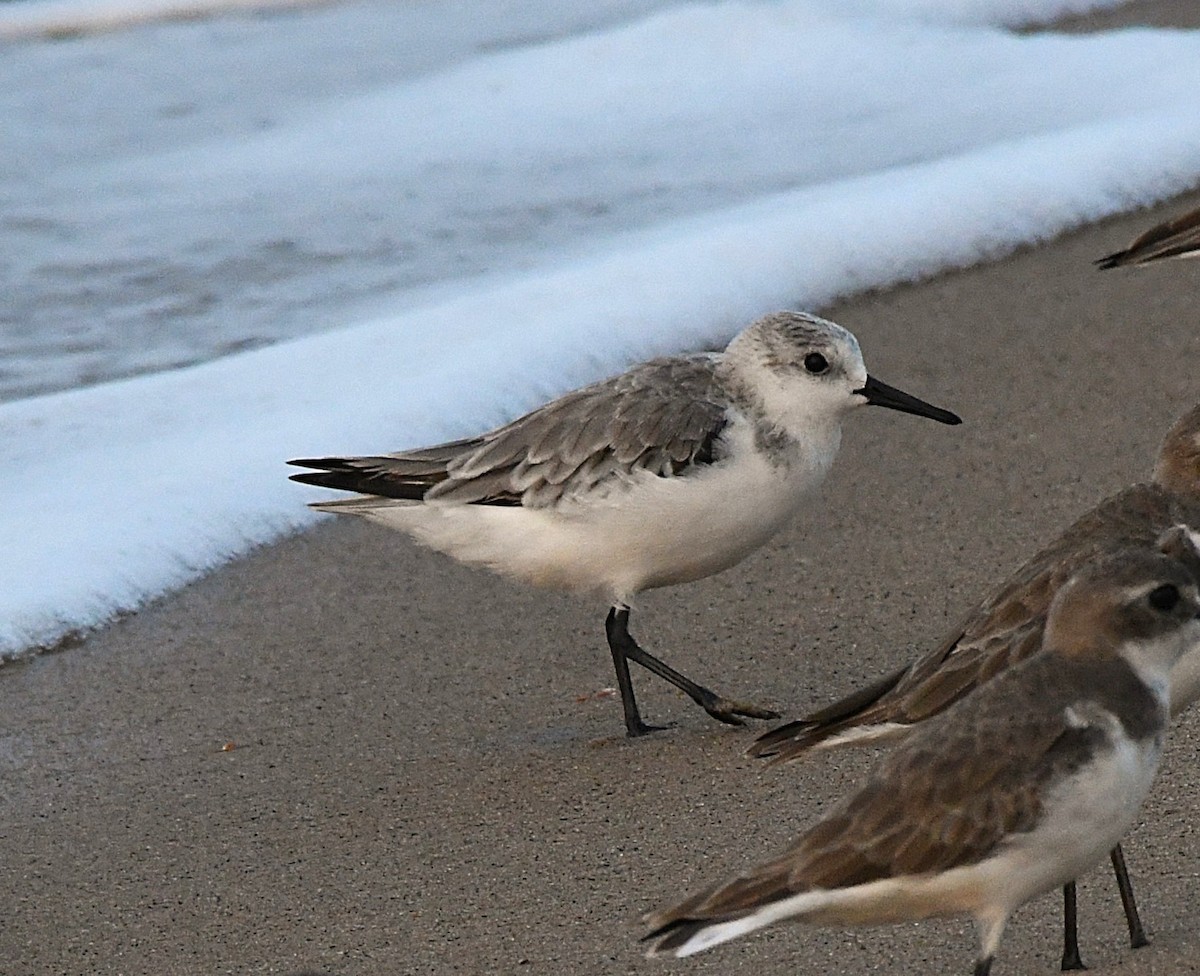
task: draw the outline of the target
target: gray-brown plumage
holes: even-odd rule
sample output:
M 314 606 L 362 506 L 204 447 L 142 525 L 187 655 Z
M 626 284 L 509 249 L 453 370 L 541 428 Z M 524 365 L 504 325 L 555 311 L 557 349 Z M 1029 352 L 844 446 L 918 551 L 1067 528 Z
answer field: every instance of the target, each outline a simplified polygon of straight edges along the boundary
M 396 499 L 510 505 L 545 508 L 567 496 L 588 494 L 604 481 L 642 471 L 661 477 L 679 476 L 689 465 L 713 463 L 715 442 L 725 425 L 728 397 L 714 374 L 714 354 L 652 359 L 625 372 L 568 394 L 484 435 L 426 448 L 373 457 L 306 459 L 289 462 L 296 465 L 322 467 L 323 471 L 292 475 L 294 481 Z M 355 500 L 322 504 L 324 511 L 361 503 Z
M 1200 580 L 1200 568 L 1190 531 L 1200 531 L 1200 407 L 1195 407 L 1173 425 L 1163 441 L 1151 482 L 1135 485 L 1103 501 L 1015 572 L 998 590 L 970 613 L 933 652 L 828 706 L 765 734 L 751 746 L 750 754 L 780 762 L 798 760 L 814 749 L 894 741 L 1036 651 L 1042 639 L 1048 607 L 1063 583 L 1082 566 L 1121 546 L 1158 547 L 1184 561 Z M 1172 710 L 1176 714 L 1200 697 L 1200 651 L 1181 659 L 1173 675 Z M 1148 943 L 1125 868 L 1123 853 L 1118 845 L 1111 854 L 1134 948 Z M 1063 968 L 1082 968 L 1076 934 L 1075 891 L 1070 885 L 1065 892 Z
M 1173 258 L 1185 258 L 1200 255 L 1200 207 L 1155 226 L 1133 240 L 1128 247 L 1093 262 L 1102 270 L 1122 266 L 1137 266 Z
M 749 753 L 778 762 L 795 760 L 817 746 L 876 742 L 902 736 L 914 725 L 936 714 L 1010 666 L 1030 656 L 1039 647 L 1050 601 L 1066 580 L 1081 567 L 1115 549 L 1128 546 L 1158 547 L 1164 533 L 1181 524 L 1200 532 L 1200 407 L 1194 408 L 1174 423 L 1163 442 L 1151 482 L 1134 485 L 1101 502 L 1010 576 L 995 593 L 973 609 L 936 649 L 913 663 L 816 712 L 760 736 Z M 1179 694 L 1194 694 L 1190 681 L 1179 688 Z M 1192 702 L 1183 700 L 1172 704 L 1176 711 Z M 1177 554 L 1188 547 L 1176 544 Z
M 1142 738 L 1154 732 L 1152 696 L 1123 659 L 1115 657 L 1097 662 L 1043 654 L 1023 667 L 1022 680 L 1008 682 L 1001 693 L 977 696 L 970 709 L 958 709 L 944 721 L 928 723 L 884 759 L 860 792 L 844 799 L 780 858 L 719 889 L 694 898 L 672 910 L 681 915 L 727 913 L 773 889 L 788 893 L 817 888 L 843 888 L 900 875 L 917 875 L 980 862 L 1009 833 L 1028 833 L 1038 821 L 1045 784 L 1081 767 L 1102 735 L 1095 727 L 1065 728 L 1063 710 L 1077 702 L 1080 684 L 1094 680 L 1098 690 L 1094 701 L 1111 712 L 1135 704 L 1137 720 L 1130 734 Z
M 759 319 L 733 339 L 724 352 L 657 359 L 564 396 L 500 428 L 469 439 L 388 455 L 302 459 L 290 463 L 317 470 L 293 476 L 299 482 L 359 493 L 355 499 L 315 503 L 320 511 L 356 515 L 409 534 L 421 543 L 471 565 L 483 567 L 535 585 L 602 594 L 612 602 L 605 626 L 629 735 L 651 731 L 638 712 L 628 666 L 630 659 L 676 686 L 720 722 L 741 725 L 745 718 L 778 718 L 775 711 L 719 695 L 687 678 L 641 648 L 627 630 L 631 599 L 644 590 L 696 580 L 727 569 L 765 543 L 799 509 L 807 493 L 823 479 L 837 452 L 844 415 L 870 403 L 955 424 L 959 418 L 868 376 L 855 336 L 839 326 L 804 313 L 780 312 Z
M 1168 556 L 1141 549 L 1119 552 L 1081 570 L 1055 598 L 1041 652 L 1015 666 L 918 729 L 881 762 L 861 790 L 839 803 L 780 856 L 734 879 L 646 917 L 653 954 L 690 954 L 780 920 L 827 924 L 876 924 L 958 913 L 974 915 L 980 928 L 981 955 L 975 972 L 986 974 L 1008 915 L 1027 899 L 1076 877 L 1120 839 L 1150 784 L 1168 714 L 1165 684 L 1174 659 L 1200 635 L 1200 596 L 1188 569 Z

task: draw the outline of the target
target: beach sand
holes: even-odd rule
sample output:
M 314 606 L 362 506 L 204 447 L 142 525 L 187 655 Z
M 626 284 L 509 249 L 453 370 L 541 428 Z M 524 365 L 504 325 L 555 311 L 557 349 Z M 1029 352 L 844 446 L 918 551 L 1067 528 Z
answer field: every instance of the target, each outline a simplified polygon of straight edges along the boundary
M 625 739 L 598 602 L 524 588 L 459 566 L 380 528 L 333 518 L 316 530 L 258 552 L 64 650 L 0 669 L 1 863 L 0 974 L 326 973 L 716 974 L 969 973 L 977 944 L 966 919 L 862 931 L 781 927 L 684 962 L 645 961 L 637 942 L 640 913 L 774 853 L 860 777 L 872 756 L 855 752 L 770 770 L 742 755 L 764 722 L 744 730 L 721 727 L 662 681 L 634 673 L 645 718 L 676 727 L 633 742 Z M 644 596 L 632 621 L 645 646 L 714 689 L 799 714 L 927 650 L 961 614 L 1051 535 L 1105 495 L 1146 475 L 1161 434 L 1200 394 L 1200 261 L 1100 274 L 1090 264 L 1150 225 L 1200 201 L 1197 193 L 1155 210 L 1108 221 L 988 265 L 865 296 L 822 311 L 856 332 L 875 376 L 963 414 L 959 429 L 875 409 L 851 417 L 834 473 L 802 519 L 761 552 L 717 578 Z M 1126 847 L 1152 946 L 1131 952 L 1107 865 L 1080 882 L 1083 957 L 1098 973 L 1200 973 L 1195 904 L 1200 895 L 1200 716 L 1179 721 L 1153 794 Z M 1050 893 L 1015 915 L 995 965 L 997 975 L 1058 971 L 1061 900 Z M 1128 22 L 1151 22 L 1166 9 L 1200 21 L 1195 5 L 1160 3 L 1125 8 Z M 281 463 L 307 447 L 280 444 Z

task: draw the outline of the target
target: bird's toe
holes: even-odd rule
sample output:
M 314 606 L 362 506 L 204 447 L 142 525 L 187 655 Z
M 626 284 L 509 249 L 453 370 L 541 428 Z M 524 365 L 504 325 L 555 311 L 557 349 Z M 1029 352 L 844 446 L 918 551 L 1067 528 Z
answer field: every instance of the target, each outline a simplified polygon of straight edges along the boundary
M 638 720 L 635 722 L 627 722 L 627 736 L 630 738 L 635 738 L 655 732 L 661 731 L 665 731 L 672 727 L 671 725 L 651 725 Z
M 715 696 L 712 700 L 701 703 L 710 716 L 726 724 L 740 726 L 745 724 L 742 718 L 747 718 L 767 720 L 777 719 L 781 717 L 777 711 L 760 706 L 752 703 Z

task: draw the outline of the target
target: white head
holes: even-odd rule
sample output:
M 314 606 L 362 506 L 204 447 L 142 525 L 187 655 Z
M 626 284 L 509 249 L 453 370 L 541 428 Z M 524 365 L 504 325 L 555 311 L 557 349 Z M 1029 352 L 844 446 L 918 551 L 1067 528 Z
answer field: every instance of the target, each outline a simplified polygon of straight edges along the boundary
M 834 323 L 806 313 L 783 311 L 763 316 L 732 340 L 723 359 L 747 393 L 758 400 L 765 413 L 785 424 L 810 424 L 821 416 L 837 423 L 844 412 L 870 403 L 952 424 L 961 423 L 957 416 L 878 381 L 868 375 L 857 340 L 851 332 Z

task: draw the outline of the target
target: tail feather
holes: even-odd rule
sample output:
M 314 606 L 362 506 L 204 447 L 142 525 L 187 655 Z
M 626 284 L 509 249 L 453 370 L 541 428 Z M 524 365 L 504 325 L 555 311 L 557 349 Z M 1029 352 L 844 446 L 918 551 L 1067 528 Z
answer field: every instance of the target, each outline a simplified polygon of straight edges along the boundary
M 1123 250 L 1102 257 L 1093 261 L 1094 266 L 1099 270 L 1108 270 L 1122 265 L 1127 257 L 1127 252 Z
M 446 479 L 445 470 L 431 470 L 426 466 L 410 474 L 396 470 L 398 466 L 393 459 L 385 457 L 363 457 L 359 458 L 337 458 L 299 459 L 288 461 L 290 465 L 318 469 L 290 476 L 290 480 L 322 487 L 391 498 L 420 501 L 432 486 Z
M 707 921 L 685 919 L 672 922 L 643 936 L 641 942 L 655 942 L 647 951 L 647 957 L 678 956 L 680 951 L 693 936 L 711 923 Z
M 420 502 L 435 500 L 495 506 L 518 506 L 524 503 L 522 492 L 510 490 L 511 472 L 505 471 L 486 477 L 475 477 L 464 482 L 451 477 L 443 459 L 435 455 L 442 447 L 404 455 L 290 460 L 289 465 L 318 469 L 289 477 L 293 481 L 380 498 Z
M 647 954 L 683 956 L 690 955 L 763 927 L 786 916 L 779 914 L 780 905 L 791 902 L 797 893 L 792 882 L 792 863 L 788 854 L 754 867 L 748 872 L 722 884 L 701 891 L 671 905 L 645 915 L 642 921 L 651 929 L 642 941 L 656 942 Z
M 753 758 L 778 759 L 782 751 L 786 749 L 790 750 L 798 746 L 803 750 L 813 747 L 824 737 L 825 731 L 821 726 L 807 719 L 801 719 L 786 723 L 764 734 L 754 741 L 747 750 L 747 754 Z
M 774 762 L 786 762 L 799 758 L 828 740 L 839 739 L 838 744 L 848 744 L 888 735 L 881 731 L 878 737 L 865 732 L 861 735 L 843 735 L 853 729 L 881 727 L 889 723 L 880 721 L 884 717 L 871 715 L 871 711 L 888 693 L 892 692 L 911 669 L 906 666 L 876 681 L 803 718 L 785 724 L 760 736 L 746 752 L 752 757 L 770 759 Z
M 672 956 L 681 958 L 701 952 L 771 924 L 776 919 L 756 914 L 733 918 L 701 920 L 695 919 L 683 919 L 675 921 L 643 937 L 642 941 L 658 940 L 647 952 L 648 957 Z
M 1098 269 L 1109 269 L 1122 266 L 1136 266 L 1173 258 L 1184 258 L 1200 256 L 1200 207 L 1173 219 L 1154 226 L 1139 236 L 1126 248 L 1098 259 L 1093 262 Z

